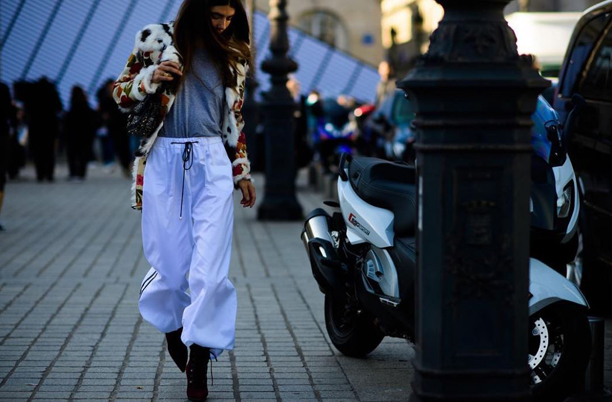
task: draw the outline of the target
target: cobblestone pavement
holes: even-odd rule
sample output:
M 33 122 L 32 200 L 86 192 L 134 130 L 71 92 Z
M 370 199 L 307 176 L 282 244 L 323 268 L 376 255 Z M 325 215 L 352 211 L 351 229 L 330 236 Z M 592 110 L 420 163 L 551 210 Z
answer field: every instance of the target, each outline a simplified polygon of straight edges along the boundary
M 0 234 L 0 401 L 140 400 L 185 401 L 185 376 L 176 369 L 166 352 L 163 336 L 139 317 L 137 303 L 141 279 L 149 268 L 142 255 L 140 232 L 140 215 L 129 208 L 129 180 L 94 169 L 85 183 L 70 183 L 60 179 L 54 184 L 37 184 L 29 169 L 23 182 L 8 183 L 2 219 L 9 231 Z M 239 303 L 236 350 L 222 355 L 214 365 L 214 382 L 209 400 L 264 401 L 407 401 L 410 391 L 412 346 L 402 340 L 388 339 L 366 359 L 352 359 L 343 356 L 332 347 L 325 332 L 323 314 L 323 298 L 311 276 L 308 261 L 299 238 L 302 223 L 262 223 L 255 220 L 256 209 L 242 210 L 236 194 L 236 227 L 230 276 L 238 291 Z M 300 186 L 299 198 L 305 213 L 320 204 L 322 197 Z M 612 384 L 612 367 L 607 359 L 606 384 Z M 58 177 L 65 175 L 65 169 L 59 168 Z M 260 201 L 263 183 L 259 179 Z M 608 339 L 612 338 L 608 321 Z
M 167 355 L 163 336 L 140 318 L 137 308 L 140 282 L 149 267 L 142 255 L 139 213 L 128 208 L 130 182 L 117 174 L 106 174 L 99 170 L 90 170 L 90 178 L 82 184 L 64 181 L 65 169 L 60 167 L 55 184 L 37 184 L 30 168 L 25 173 L 25 181 L 8 183 L 2 219 L 8 231 L 0 234 L 0 400 L 18 401 L 49 400 L 185 400 L 185 378 Z M 255 220 L 256 209 L 242 210 L 236 193 L 236 227 L 230 276 L 238 291 L 239 307 L 235 352 L 224 353 L 214 365 L 214 383 L 209 400 L 269 401 L 360 401 L 407 400 L 412 369 L 409 362 L 414 350 L 405 341 L 389 339 L 368 359 L 359 360 L 346 358 L 333 349 L 325 333 L 323 317 L 323 298 L 311 276 L 309 264 L 299 237 L 302 223 L 262 223 Z M 320 196 L 303 188 L 299 198 L 306 213 L 321 202 Z M 260 193 L 263 182 L 258 181 Z

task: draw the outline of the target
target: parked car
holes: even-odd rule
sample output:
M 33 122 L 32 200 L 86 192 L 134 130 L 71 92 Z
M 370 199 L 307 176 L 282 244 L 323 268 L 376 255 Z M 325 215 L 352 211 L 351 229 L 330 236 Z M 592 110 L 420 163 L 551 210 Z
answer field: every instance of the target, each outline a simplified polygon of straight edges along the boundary
M 607 0 L 585 11 L 575 27 L 565 56 L 553 105 L 563 122 L 571 108 L 570 101 L 574 94 L 580 94 L 585 100 L 584 106 L 568 130 L 569 153 L 579 178 L 579 186 L 582 204 L 580 222 L 582 251 L 579 255 L 573 276 L 584 292 L 595 311 L 607 314 L 612 313 L 612 0 Z

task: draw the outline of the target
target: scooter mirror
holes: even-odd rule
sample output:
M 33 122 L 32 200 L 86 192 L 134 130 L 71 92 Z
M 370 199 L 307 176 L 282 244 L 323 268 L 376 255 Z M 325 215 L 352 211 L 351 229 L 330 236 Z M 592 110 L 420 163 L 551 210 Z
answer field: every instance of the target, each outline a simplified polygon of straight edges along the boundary
M 553 166 L 560 166 L 564 164 L 566 159 L 567 151 L 567 147 L 565 146 L 565 142 L 562 138 L 559 122 L 555 120 L 551 120 L 545 124 L 545 128 L 547 133 L 547 137 L 551 144 L 549 159 L 549 163 Z

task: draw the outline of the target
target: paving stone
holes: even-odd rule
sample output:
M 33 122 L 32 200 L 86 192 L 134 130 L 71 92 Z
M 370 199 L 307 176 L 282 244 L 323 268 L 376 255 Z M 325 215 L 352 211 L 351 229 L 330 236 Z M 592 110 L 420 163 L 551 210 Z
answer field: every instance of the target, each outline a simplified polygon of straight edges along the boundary
M 25 398 L 26 399 L 30 397 L 31 396 L 31 392 L 23 392 L 7 391 L 7 392 L 0 390 L 0 399 L 9 400 L 13 400 Z
M 342 391 L 324 390 L 320 390 L 319 388 L 319 393 L 322 399 L 326 400 L 336 398 L 343 398 L 350 399 L 355 398 L 355 393 L 350 391 Z
M 39 399 L 56 399 L 60 398 L 66 400 L 69 398 L 71 393 L 69 392 L 63 391 L 65 392 L 40 392 L 36 393 L 36 398 Z
M 153 392 L 145 391 L 141 391 L 143 392 L 121 392 L 117 395 L 117 399 L 147 399 L 151 400 L 153 397 Z
M 310 392 L 313 390 L 311 385 L 279 385 L 278 388 L 279 392 L 283 393 L 300 392 Z
M 310 400 L 315 401 L 317 400 L 313 392 L 279 392 L 279 394 L 282 400 L 290 401 L 297 400 L 303 401 L 304 400 Z
M 276 400 L 276 394 L 273 392 L 241 392 L 240 395 L 241 400 L 253 400 L 268 399 L 272 399 Z
M 274 392 L 274 388 L 273 385 L 246 385 L 240 384 L 239 388 L 241 392 Z

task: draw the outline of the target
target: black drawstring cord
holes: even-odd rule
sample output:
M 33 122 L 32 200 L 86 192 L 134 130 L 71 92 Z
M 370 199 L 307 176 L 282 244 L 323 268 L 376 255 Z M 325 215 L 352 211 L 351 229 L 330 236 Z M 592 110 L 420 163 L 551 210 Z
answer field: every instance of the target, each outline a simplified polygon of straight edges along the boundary
M 183 207 L 184 193 L 185 179 L 186 171 L 190 170 L 193 165 L 193 159 L 192 155 L 193 149 L 193 144 L 199 142 L 195 141 L 196 142 L 172 142 L 172 144 L 186 144 L 182 154 L 183 168 L 183 173 L 181 195 L 181 202 L 179 220 L 182 220 Z
M 213 361 L 214 360 L 210 359 L 211 368 L 210 373 L 211 371 L 211 386 L 214 386 L 214 382 L 213 367 Z M 218 361 L 216 356 L 213 353 L 213 357 L 215 361 Z

